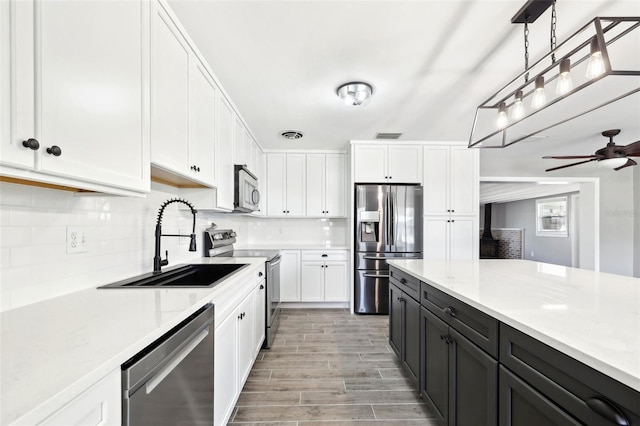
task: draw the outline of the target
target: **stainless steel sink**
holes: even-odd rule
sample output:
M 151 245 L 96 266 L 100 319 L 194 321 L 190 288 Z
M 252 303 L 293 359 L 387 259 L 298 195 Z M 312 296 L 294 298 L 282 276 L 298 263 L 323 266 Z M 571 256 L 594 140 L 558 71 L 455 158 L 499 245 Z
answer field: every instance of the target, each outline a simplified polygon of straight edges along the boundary
M 128 288 L 196 288 L 213 287 L 221 281 L 245 268 L 249 264 L 189 264 L 191 265 L 178 266 L 171 269 L 167 269 L 158 274 L 148 273 L 99 287 L 99 289 Z

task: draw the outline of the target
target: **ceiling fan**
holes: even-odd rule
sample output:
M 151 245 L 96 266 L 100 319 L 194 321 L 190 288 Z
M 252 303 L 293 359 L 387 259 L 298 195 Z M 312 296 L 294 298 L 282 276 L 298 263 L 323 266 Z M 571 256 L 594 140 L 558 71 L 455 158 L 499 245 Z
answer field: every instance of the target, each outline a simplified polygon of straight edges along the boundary
M 620 129 L 607 130 L 602 132 L 603 136 L 610 139 L 606 146 L 596 151 L 594 155 L 576 156 L 546 156 L 541 158 L 546 159 L 586 159 L 586 160 L 556 167 L 545 170 L 547 172 L 569 167 L 594 161 L 602 162 L 603 165 L 607 164 L 617 171 L 626 167 L 637 165 L 636 161 L 627 157 L 640 157 L 640 140 L 624 146 L 614 144 L 613 137 L 620 133 Z

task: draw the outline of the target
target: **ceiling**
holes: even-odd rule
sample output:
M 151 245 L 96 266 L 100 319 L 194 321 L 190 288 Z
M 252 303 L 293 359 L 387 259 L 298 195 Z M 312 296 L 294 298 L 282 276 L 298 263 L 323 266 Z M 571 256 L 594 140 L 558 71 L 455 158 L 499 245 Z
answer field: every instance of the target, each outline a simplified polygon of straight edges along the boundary
M 170 4 L 210 65 L 264 149 L 344 149 L 350 140 L 372 140 L 378 132 L 402 132 L 401 140 L 440 141 L 467 141 L 477 105 L 522 71 L 524 64 L 523 26 L 509 22 L 525 0 L 367 1 L 268 1 L 169 0 Z M 579 124 L 571 122 L 545 132 L 545 138 L 517 144 L 506 149 L 482 150 L 483 175 L 493 175 L 487 164 L 509 162 L 517 172 L 527 167 L 540 176 L 553 160 L 540 160 L 541 155 L 560 155 L 591 154 L 607 142 L 599 133 L 607 128 L 621 128 L 620 145 L 640 139 L 640 95 L 635 94 L 623 107 L 614 107 Z M 640 2 L 636 0 L 557 0 L 557 33 L 559 43 L 595 16 L 640 16 Z M 355 80 L 369 82 L 375 90 L 371 102 L 363 108 L 347 107 L 336 97 L 336 89 L 340 84 Z M 530 27 L 530 64 L 549 52 L 549 10 Z M 299 130 L 305 138 L 290 142 L 279 135 L 283 130 Z

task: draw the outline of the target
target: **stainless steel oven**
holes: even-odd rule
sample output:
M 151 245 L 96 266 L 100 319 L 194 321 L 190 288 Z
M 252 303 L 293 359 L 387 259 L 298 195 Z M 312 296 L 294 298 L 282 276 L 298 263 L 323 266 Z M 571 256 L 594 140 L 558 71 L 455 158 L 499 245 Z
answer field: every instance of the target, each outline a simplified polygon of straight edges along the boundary
M 267 325 L 265 341 L 263 346 L 268 349 L 272 346 L 280 321 L 280 306 L 281 302 L 280 295 L 280 269 L 281 257 L 279 253 L 277 256 L 266 262 L 267 272 L 267 300 L 266 304 L 267 312 L 267 318 L 266 316 Z
M 257 177 L 250 172 L 244 165 L 234 165 L 235 174 L 234 195 L 234 211 L 241 212 L 251 212 L 259 210 L 260 196 Z

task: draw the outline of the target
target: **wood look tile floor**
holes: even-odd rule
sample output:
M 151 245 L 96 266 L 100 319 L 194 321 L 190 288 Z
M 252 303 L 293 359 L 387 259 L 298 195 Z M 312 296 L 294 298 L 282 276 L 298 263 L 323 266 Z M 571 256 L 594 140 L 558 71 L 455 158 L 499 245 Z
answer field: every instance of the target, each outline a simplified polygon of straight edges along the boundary
M 261 350 L 231 417 L 230 425 L 310 426 L 419 425 L 436 426 L 432 414 L 420 398 L 417 388 L 402 369 L 397 357 L 388 344 L 388 316 L 352 315 L 345 309 L 284 309 L 275 342 L 270 350 Z

